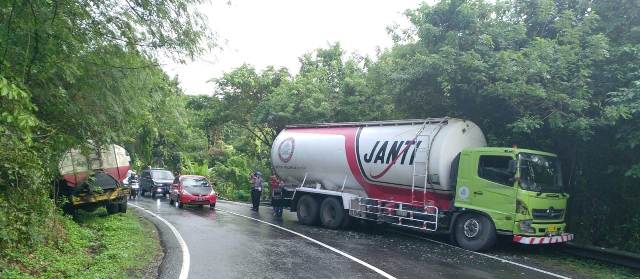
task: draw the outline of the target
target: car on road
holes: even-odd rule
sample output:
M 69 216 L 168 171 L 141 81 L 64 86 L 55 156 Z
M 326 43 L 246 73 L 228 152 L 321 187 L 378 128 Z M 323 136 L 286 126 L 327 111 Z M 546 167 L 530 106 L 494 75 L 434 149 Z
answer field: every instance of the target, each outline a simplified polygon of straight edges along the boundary
M 177 207 L 182 208 L 186 205 L 197 205 L 201 207 L 208 204 L 212 208 L 216 207 L 217 195 L 211 183 L 204 176 L 192 175 L 179 175 L 171 186 L 169 197 L 169 203 L 177 205 Z
M 140 177 L 140 195 L 143 196 L 148 192 L 151 193 L 152 198 L 156 198 L 156 195 L 162 195 L 164 198 L 169 193 L 171 185 L 175 179 L 173 174 L 168 170 L 161 168 L 152 168 L 143 170 Z

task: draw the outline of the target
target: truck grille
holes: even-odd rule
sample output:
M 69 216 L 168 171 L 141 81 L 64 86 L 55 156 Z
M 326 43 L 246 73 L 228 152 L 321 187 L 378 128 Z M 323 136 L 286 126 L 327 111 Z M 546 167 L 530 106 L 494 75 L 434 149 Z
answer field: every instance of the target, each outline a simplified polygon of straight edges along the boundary
M 551 207 L 552 208 L 544 209 L 533 209 L 532 211 L 532 215 L 534 219 L 543 220 L 559 220 L 563 218 L 564 210 L 562 209 L 555 209 Z

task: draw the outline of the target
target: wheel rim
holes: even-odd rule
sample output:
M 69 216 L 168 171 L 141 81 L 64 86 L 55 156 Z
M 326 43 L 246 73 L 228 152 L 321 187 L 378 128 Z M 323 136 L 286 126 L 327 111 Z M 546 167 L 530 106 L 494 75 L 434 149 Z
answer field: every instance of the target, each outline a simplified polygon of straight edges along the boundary
M 477 236 L 480 230 L 480 225 L 478 220 L 476 219 L 467 219 L 463 225 L 465 237 L 472 238 Z

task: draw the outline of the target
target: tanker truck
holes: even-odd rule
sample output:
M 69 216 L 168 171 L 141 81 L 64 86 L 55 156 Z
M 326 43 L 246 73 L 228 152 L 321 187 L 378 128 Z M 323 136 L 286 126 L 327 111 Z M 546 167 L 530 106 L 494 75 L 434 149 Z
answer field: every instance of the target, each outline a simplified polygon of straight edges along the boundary
M 488 249 L 494 244 L 498 235 L 507 235 L 515 242 L 525 244 L 546 244 L 566 242 L 573 239 L 573 234 L 566 232 L 565 218 L 568 195 L 564 192 L 559 160 L 555 154 L 528 149 L 487 147 L 483 131 L 471 121 L 444 117 L 412 120 L 311 124 L 287 126 L 275 139 L 271 151 L 271 160 L 274 171 L 284 182 L 285 198 L 281 203 L 297 214 L 299 222 L 306 225 L 320 225 L 334 230 L 346 226 L 353 220 L 362 219 L 420 230 L 426 232 L 450 234 L 453 241 L 462 248 L 474 251 Z
M 108 215 L 120 212 L 125 213 L 127 209 L 127 201 L 130 189 L 124 187 L 121 182 L 127 175 L 130 168 L 130 157 L 123 147 L 113 144 L 98 146 L 89 141 L 84 146 L 68 150 L 62 157 L 58 166 L 61 177 L 55 186 L 56 194 L 64 200 L 63 209 L 67 214 L 75 215 L 78 209 L 92 211 L 102 206 L 106 207 Z

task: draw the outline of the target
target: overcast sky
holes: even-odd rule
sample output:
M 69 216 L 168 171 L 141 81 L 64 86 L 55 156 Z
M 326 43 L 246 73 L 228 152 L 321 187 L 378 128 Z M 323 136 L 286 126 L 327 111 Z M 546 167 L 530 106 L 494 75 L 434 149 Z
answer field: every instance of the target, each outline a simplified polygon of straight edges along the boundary
M 209 3 L 203 5 L 199 10 L 207 16 L 210 28 L 217 34 L 220 48 L 185 65 L 168 63 L 162 66 L 170 76 L 178 76 L 182 87 L 187 94 L 211 94 L 214 86 L 207 81 L 246 63 L 253 65 L 259 70 L 269 65 L 286 67 L 295 74 L 299 69 L 298 58 L 305 53 L 321 47 L 325 47 L 334 42 L 340 42 L 347 53 L 356 52 L 360 54 L 374 56 L 378 47 L 383 48 L 391 46 L 392 42 L 386 31 L 386 27 L 395 23 L 406 25 L 406 20 L 402 14 L 407 9 L 417 8 L 423 0 L 272 0 L 239 0 L 223 1 L 213 0 Z

